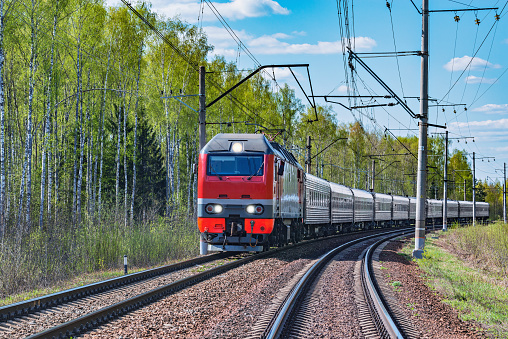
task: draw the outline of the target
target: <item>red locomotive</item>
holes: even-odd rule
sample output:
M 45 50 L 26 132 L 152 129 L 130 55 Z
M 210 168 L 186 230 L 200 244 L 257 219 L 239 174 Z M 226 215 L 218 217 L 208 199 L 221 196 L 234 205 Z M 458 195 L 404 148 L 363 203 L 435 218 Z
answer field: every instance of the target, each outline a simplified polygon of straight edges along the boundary
M 200 253 L 205 254 L 209 251 L 260 251 L 268 249 L 270 245 L 281 246 L 290 242 L 298 242 L 304 238 L 378 227 L 390 227 L 415 224 L 416 199 L 412 198 L 372 192 L 333 183 L 304 172 L 292 154 L 275 142 L 268 141 L 264 135 L 254 134 L 218 134 L 201 150 L 198 171 L 198 224 L 201 235 Z M 466 201 L 457 202 L 447 201 L 447 222 L 470 222 L 473 218 L 473 203 Z M 443 200 L 426 199 L 426 223 L 433 225 L 443 223 Z M 476 218 L 485 221 L 489 216 L 489 203 L 476 202 Z
M 205 254 L 208 251 L 262 251 L 271 245 L 283 245 L 291 239 L 296 240 L 303 238 L 303 189 L 304 171 L 292 154 L 276 143 L 268 141 L 264 135 L 256 134 L 218 134 L 201 150 L 199 158 L 198 175 L 198 226 L 201 233 L 201 253 Z

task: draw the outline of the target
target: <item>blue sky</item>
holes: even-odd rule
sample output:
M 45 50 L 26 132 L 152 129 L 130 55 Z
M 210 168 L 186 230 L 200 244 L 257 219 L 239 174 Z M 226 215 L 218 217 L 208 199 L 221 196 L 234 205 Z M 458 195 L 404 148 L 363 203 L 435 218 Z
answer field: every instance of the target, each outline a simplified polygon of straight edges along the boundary
M 429 122 L 447 126 L 451 137 L 473 136 L 476 142 L 455 139 L 452 145 L 471 153 L 476 152 L 478 157 L 495 157 L 496 161 L 476 160 L 477 177 L 483 179 L 501 177 L 495 170 L 503 168 L 503 162 L 508 162 L 508 51 L 508 6 L 501 12 L 507 1 L 484 0 L 430 1 L 430 10 L 488 7 L 499 7 L 500 20 L 495 23 L 495 11 L 483 11 L 432 13 L 430 17 L 430 57 L 429 94 L 441 104 L 466 104 L 461 106 L 431 107 L 429 111 Z M 260 64 L 282 64 L 309 63 L 315 95 L 345 95 L 347 90 L 344 80 L 344 68 L 336 0 L 307 1 L 241 0 L 222 0 L 211 2 Z M 350 10 L 350 27 L 355 40 L 356 52 L 393 52 L 397 46 L 397 51 L 415 51 L 421 49 L 421 17 L 410 0 L 391 1 L 391 16 L 384 0 L 365 0 L 353 2 L 353 11 Z M 152 0 L 152 10 L 169 18 L 179 16 L 183 21 L 203 27 L 215 49 L 213 53 L 225 56 L 228 61 L 237 61 L 239 69 L 255 69 L 255 63 L 243 52 L 238 53 L 238 46 L 212 12 L 207 4 L 197 0 Z M 370 58 L 362 59 L 400 96 L 420 96 L 420 56 L 405 56 L 397 58 Z M 351 112 L 335 104 L 333 108 L 339 122 L 351 122 L 358 118 L 368 130 L 390 128 L 395 135 L 416 134 L 417 123 L 399 106 Z M 372 93 L 379 95 L 387 94 L 377 82 L 358 66 L 357 86 L 361 95 Z M 279 83 L 286 82 L 300 92 L 287 69 L 275 69 L 274 74 Z M 309 89 L 305 69 L 295 69 L 301 82 Z M 416 113 L 420 112 L 418 99 L 407 99 L 408 106 Z M 393 102 L 393 100 L 381 99 L 377 103 Z M 458 24 L 454 19 L 455 14 L 461 18 Z M 117 4 L 119 0 L 110 0 L 108 4 Z M 430 133 L 444 131 L 431 128 Z M 422 1 L 413 0 L 418 7 Z M 480 25 L 475 24 L 475 19 L 480 19 Z M 201 8 L 203 14 L 197 22 Z

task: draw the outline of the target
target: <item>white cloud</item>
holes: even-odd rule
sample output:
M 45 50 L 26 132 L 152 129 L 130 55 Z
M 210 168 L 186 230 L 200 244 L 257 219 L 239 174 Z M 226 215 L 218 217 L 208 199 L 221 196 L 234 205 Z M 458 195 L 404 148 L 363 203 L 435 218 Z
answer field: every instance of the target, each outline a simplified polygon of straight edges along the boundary
M 454 58 L 447 63 L 443 66 L 446 70 L 451 71 L 463 71 L 468 67 L 472 70 L 477 70 L 481 69 L 485 67 L 492 68 L 501 68 L 501 66 L 497 64 L 493 64 L 487 61 L 477 57 L 473 58 L 469 56 L 465 55 L 464 57 L 458 58 Z
M 292 34 L 294 35 L 301 36 L 305 36 L 308 34 L 304 31 L 293 31 Z
M 482 112 L 486 113 L 487 114 L 508 114 L 508 104 L 500 104 L 502 105 L 494 104 L 487 104 L 480 107 L 473 109 L 473 111 Z
M 354 50 L 358 52 L 363 51 L 370 51 L 373 47 L 377 46 L 377 44 L 375 40 L 371 38 L 367 37 L 355 37 L 353 42 Z
M 505 147 L 495 147 L 494 150 L 498 152 L 508 152 L 508 146 L 503 146 Z
M 265 78 L 269 80 L 272 80 L 274 75 L 276 80 L 281 80 L 285 82 L 286 81 L 292 79 L 294 79 L 290 69 L 286 67 L 281 68 L 266 69 L 266 70 L 267 71 L 262 73 Z M 294 74 L 297 78 L 301 78 L 302 76 L 301 74 L 297 72 L 293 69 Z M 265 73 L 268 71 L 269 75 Z
M 508 129 L 508 119 L 500 119 L 498 120 L 473 121 L 469 122 L 454 122 L 450 124 L 451 128 L 465 128 L 469 127 L 474 129 L 475 128 L 480 128 L 485 131 L 485 129 L 494 129 L 492 130 Z
M 347 93 L 348 89 L 349 89 L 347 85 L 342 85 L 337 88 L 337 92 L 342 94 Z
M 267 16 L 270 15 L 287 15 L 291 12 L 286 8 L 281 6 L 277 1 L 271 0 L 232 0 L 228 2 L 212 2 L 213 7 L 227 20 L 239 20 L 247 18 Z M 196 23 L 200 12 L 201 1 L 193 0 L 152 0 L 152 9 L 158 13 L 170 17 L 179 16 L 181 19 L 190 23 Z M 204 10 L 202 20 L 206 22 L 217 21 L 217 19 L 208 5 L 208 3 L 204 3 Z M 107 0 L 108 3 L 116 0 Z
M 465 80 L 465 82 L 469 84 L 484 83 L 491 84 L 495 82 L 495 79 L 491 79 L 487 78 L 472 76 L 468 76 Z
M 342 49 L 340 41 L 329 42 L 325 41 L 319 41 L 315 44 L 304 43 L 302 44 L 291 44 L 284 41 L 283 42 L 278 33 L 273 35 L 266 35 L 252 40 L 247 44 L 253 48 L 253 53 L 258 54 L 336 54 L 341 53 Z M 378 44 L 372 38 L 364 37 L 359 37 L 355 39 L 356 41 L 356 50 L 370 50 Z

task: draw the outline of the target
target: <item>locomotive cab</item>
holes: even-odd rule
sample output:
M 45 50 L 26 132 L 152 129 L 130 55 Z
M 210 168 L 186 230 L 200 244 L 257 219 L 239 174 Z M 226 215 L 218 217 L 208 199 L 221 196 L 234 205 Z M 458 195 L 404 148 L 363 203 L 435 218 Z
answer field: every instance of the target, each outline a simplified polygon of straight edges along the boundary
M 280 212 L 281 204 L 278 193 L 285 171 L 289 170 L 285 164 L 287 155 L 281 154 L 280 149 L 275 148 L 263 135 L 255 134 L 218 134 L 200 151 L 198 173 L 198 225 L 201 236 L 201 253 L 209 251 L 261 251 L 266 248 L 273 230 L 276 225 L 276 219 Z M 300 200 L 297 195 L 296 202 Z

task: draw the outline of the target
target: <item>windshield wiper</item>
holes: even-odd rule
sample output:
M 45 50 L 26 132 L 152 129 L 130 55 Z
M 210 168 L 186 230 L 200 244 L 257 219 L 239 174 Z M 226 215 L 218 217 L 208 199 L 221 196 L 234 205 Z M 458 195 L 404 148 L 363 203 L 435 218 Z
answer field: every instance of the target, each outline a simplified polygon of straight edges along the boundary
M 220 180 L 223 180 L 220 174 L 216 172 L 212 165 L 210 164 L 209 166 L 212 171 L 217 175 Z
M 251 180 L 252 177 L 258 174 L 258 173 L 263 166 L 264 165 L 264 161 L 263 161 L 260 166 L 255 173 L 254 173 L 247 178 L 247 180 Z

